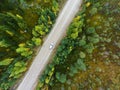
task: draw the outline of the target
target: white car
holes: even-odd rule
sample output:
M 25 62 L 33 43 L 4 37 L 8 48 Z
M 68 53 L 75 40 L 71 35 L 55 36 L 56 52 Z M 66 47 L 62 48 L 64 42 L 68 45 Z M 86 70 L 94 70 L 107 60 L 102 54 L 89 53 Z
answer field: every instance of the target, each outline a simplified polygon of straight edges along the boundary
M 54 43 L 50 43 L 49 49 L 51 49 L 49 50 L 53 49 L 54 45 Z

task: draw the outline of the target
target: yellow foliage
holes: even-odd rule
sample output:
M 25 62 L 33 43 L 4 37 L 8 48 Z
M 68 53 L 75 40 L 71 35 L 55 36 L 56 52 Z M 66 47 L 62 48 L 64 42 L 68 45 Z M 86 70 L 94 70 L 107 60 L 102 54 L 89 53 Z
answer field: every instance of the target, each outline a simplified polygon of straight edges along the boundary
M 25 43 L 21 43 L 20 42 L 19 47 L 24 47 L 26 44 Z
M 92 4 L 89 2 L 88 2 L 86 3 L 86 7 L 88 7 Z
M 13 36 L 15 34 L 9 31 L 7 29 L 6 32 L 7 33 L 11 36 Z
M 76 16 L 78 17 L 74 18 L 74 22 L 78 21 L 79 19 L 80 21 L 81 16 Z
M 23 19 L 23 17 L 18 14 L 15 15 L 20 19 Z
M 45 83 L 48 84 L 50 80 L 51 79 L 47 77 L 45 80 Z

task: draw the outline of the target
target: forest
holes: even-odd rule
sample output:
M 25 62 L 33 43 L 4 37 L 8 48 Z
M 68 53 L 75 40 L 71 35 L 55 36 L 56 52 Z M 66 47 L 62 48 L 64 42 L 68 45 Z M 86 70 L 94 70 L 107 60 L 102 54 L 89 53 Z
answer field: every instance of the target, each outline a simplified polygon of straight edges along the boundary
M 50 63 L 48 64 L 41 77 L 39 77 L 39 81 L 37 85 L 36 90 L 120 90 L 120 31 L 120 0 L 84 0 L 81 8 L 75 17 L 70 25 L 67 29 L 66 36 L 62 40 L 60 44 L 57 48 L 55 54 L 51 57 L 53 57 Z M 58 15 L 64 4 L 66 0 L 2 0 L 0 3 L 0 90 L 9 90 L 13 88 L 19 81 L 23 76 L 30 66 L 40 48 L 53 27 Z

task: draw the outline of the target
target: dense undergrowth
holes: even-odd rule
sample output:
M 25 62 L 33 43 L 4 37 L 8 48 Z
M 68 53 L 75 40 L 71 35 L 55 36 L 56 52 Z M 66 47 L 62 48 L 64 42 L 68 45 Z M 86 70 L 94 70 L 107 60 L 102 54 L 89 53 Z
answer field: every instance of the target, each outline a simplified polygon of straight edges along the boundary
M 120 74 L 119 66 L 120 64 L 120 16 L 119 18 L 120 12 L 120 2 L 117 0 L 102 0 L 101 1 L 97 0 L 84 0 L 83 4 L 82 9 L 76 16 L 67 31 L 67 35 L 62 41 L 59 47 L 58 47 L 52 63 L 50 63 L 44 72 L 38 83 L 37 90 L 43 89 L 48 90 L 96 90 L 100 89 L 111 90 L 120 90 L 120 80 L 119 82 Z M 36 49 L 39 46 L 44 42 L 44 37 L 49 33 L 51 28 L 54 23 L 59 10 L 59 5 L 58 0 L 37 0 L 37 4 L 31 0 L 2 0 L 0 3 L 0 90 L 6 90 L 10 89 L 29 67 L 30 63 L 35 55 Z
M 38 84 L 37 90 L 45 89 L 46 90 L 97 90 L 101 89 L 110 90 L 118 90 L 120 89 L 119 85 L 120 81 L 117 80 L 115 83 L 114 79 L 116 77 L 108 78 L 109 74 L 106 73 L 110 73 L 108 68 L 112 67 L 112 66 L 117 67 L 119 68 L 114 68 L 110 70 L 115 70 L 119 69 L 120 55 L 120 49 L 119 45 L 120 41 L 120 24 L 118 15 L 120 15 L 119 9 L 120 6 L 117 0 L 115 1 L 113 0 L 110 4 L 109 0 L 100 0 L 102 1 L 96 0 L 85 0 L 81 10 L 76 16 L 67 31 L 67 35 L 62 41 L 59 47 L 58 47 L 52 63 L 50 63 L 44 72 Z M 111 80 L 111 84 L 106 84 L 109 83 L 109 80 Z M 116 41 L 117 45 L 114 45 Z M 112 16 L 115 15 L 116 13 L 116 16 Z M 107 54 L 110 53 L 110 55 Z M 108 65 L 110 64 L 111 66 Z M 111 75 L 113 74 L 112 72 Z
M 58 1 L 55 0 L 49 1 L 44 0 L 44 2 L 37 2 L 21 0 L 5 0 L 1 2 L 0 3 L 0 90 L 6 90 L 10 89 L 23 74 L 28 68 L 30 63 L 35 55 L 36 47 L 41 45 L 43 42 L 44 37 L 49 33 L 54 23 L 59 10 L 59 6 Z

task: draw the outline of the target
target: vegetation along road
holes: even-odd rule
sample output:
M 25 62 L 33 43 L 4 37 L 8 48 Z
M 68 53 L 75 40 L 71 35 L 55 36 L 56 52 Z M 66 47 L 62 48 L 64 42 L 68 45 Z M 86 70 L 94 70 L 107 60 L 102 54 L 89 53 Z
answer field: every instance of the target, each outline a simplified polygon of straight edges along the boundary
M 34 89 L 36 86 L 38 77 L 42 74 L 42 72 L 48 63 L 50 58 L 54 51 L 54 50 L 60 42 L 65 33 L 67 28 L 78 11 L 82 3 L 82 0 L 68 0 L 65 5 L 63 9 L 58 17 L 58 19 L 57 19 L 55 24 L 51 32 L 41 48 L 40 52 L 38 54 L 35 58 L 35 59 L 32 64 L 22 81 L 18 87 L 17 90 L 34 90 Z

